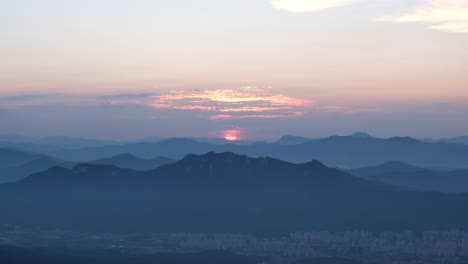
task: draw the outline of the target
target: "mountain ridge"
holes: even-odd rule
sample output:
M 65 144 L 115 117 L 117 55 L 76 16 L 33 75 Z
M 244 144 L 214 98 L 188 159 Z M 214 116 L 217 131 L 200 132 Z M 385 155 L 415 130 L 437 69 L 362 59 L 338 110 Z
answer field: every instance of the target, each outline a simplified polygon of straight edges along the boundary
M 218 232 L 281 234 L 307 230 L 366 230 L 375 231 L 448 229 L 457 228 L 468 231 L 468 194 L 458 195 L 404 190 L 359 178 L 326 166 L 317 161 L 300 164 L 295 164 L 271 158 L 252 158 L 232 153 L 216 153 L 210 152 L 203 155 L 187 155 L 176 163 L 164 165 L 152 171 L 136 171 L 105 165 L 82 164 L 72 169 L 55 167 L 18 182 L 0 185 L 0 210 L 5 214 L 0 220 L 0 224 L 14 224 L 34 227 L 72 229 L 117 232 Z
M 283 144 L 269 143 L 246 145 L 227 144 L 223 145 L 213 145 L 188 139 L 170 139 L 155 143 L 136 143 L 94 148 L 88 148 L 77 150 L 65 150 L 49 153 L 53 156 L 80 162 L 87 158 L 97 159 L 101 157 L 107 157 L 125 153 L 130 153 L 139 157 L 148 158 L 159 156 L 164 156 L 174 159 L 180 159 L 188 153 L 192 153 L 200 155 L 211 151 L 220 152 L 232 152 L 247 155 L 253 157 L 267 156 L 295 163 L 301 163 L 316 159 L 321 161 L 329 166 L 335 166 L 343 168 L 352 168 L 377 165 L 387 161 L 398 160 L 422 167 L 444 169 L 463 169 L 468 168 L 466 161 L 468 157 L 468 146 L 460 144 L 440 143 L 428 143 L 405 137 L 396 137 L 388 139 L 382 139 L 370 137 L 332 136 L 322 139 L 309 141 L 297 144 Z
M 432 170 L 416 167 L 400 162 L 388 162 L 381 165 L 347 170 L 344 170 L 353 175 L 361 177 L 370 180 L 404 188 L 409 188 L 419 190 L 442 192 L 451 193 L 461 193 L 468 192 L 468 170 L 458 170 L 450 171 Z

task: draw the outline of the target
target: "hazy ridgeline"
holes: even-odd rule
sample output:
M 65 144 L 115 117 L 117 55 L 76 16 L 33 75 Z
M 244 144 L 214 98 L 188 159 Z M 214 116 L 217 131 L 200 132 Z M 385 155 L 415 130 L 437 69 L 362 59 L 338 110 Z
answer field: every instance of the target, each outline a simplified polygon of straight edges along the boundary
M 468 249 L 468 187 L 468 146 L 459 143 L 431 142 L 405 138 L 379 139 L 361 135 L 320 139 L 285 137 L 274 143 L 250 142 L 238 144 L 180 139 L 115 144 L 82 148 L 48 150 L 41 153 L 17 148 L 0 148 L 0 181 L 9 183 L 0 184 L 0 243 L 6 245 L 0 249 L 0 259 L 7 259 L 12 263 L 99 263 L 210 263 L 214 259 L 227 263 L 403 263 L 408 260 L 417 263 L 464 263 Z M 227 240 L 214 239 L 211 234 L 226 234 Z M 85 245 L 96 243 L 97 252 L 90 251 Z M 184 239 L 173 239 L 177 234 L 187 233 Z M 223 250 L 192 255 L 204 250 Z M 46 251 L 38 249 L 42 245 L 46 245 Z
M 74 0 L 0 0 L 0 264 L 468 264 L 468 0 Z

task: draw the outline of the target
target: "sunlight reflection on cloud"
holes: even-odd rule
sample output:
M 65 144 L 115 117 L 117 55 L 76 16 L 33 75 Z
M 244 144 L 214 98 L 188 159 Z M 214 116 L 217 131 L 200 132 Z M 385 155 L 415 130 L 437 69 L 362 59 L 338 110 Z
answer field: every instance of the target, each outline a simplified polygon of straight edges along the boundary
M 225 89 L 197 91 L 176 91 L 165 94 L 154 96 L 152 101 L 149 105 L 154 108 L 161 109 L 192 110 L 198 110 L 211 112 L 209 118 L 213 120 L 243 118 L 277 118 L 295 116 L 313 104 L 310 100 L 292 97 L 281 94 L 272 94 L 253 87 L 243 87 L 238 89 Z

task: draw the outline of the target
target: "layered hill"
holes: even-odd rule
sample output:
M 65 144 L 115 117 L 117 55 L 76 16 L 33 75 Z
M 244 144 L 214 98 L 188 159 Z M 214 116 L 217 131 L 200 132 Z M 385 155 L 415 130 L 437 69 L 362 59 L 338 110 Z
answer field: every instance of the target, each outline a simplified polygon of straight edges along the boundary
M 204 155 L 189 155 L 174 164 L 165 165 L 155 170 L 145 172 L 119 168 L 109 165 L 80 164 L 71 169 L 55 167 L 17 182 L 0 186 L 0 209 L 3 213 L 0 224 L 11 224 L 37 227 L 124 232 L 128 231 L 161 232 L 217 232 L 283 234 L 296 231 L 319 230 L 420 230 L 460 228 L 468 231 L 468 197 L 464 195 L 453 195 L 437 193 L 406 191 L 365 180 L 325 166 L 317 161 L 300 164 L 293 164 L 271 158 L 252 158 L 231 153 L 218 154 L 211 152 Z
M 411 138 L 400 138 L 381 139 L 368 136 L 335 136 L 327 138 L 302 142 L 296 138 L 291 139 L 300 143 L 296 144 L 259 143 L 247 145 L 225 144 L 224 145 L 203 143 L 188 139 L 171 139 L 153 143 L 135 143 L 82 149 L 78 150 L 63 150 L 49 153 L 53 156 L 67 160 L 84 161 L 91 159 L 97 159 L 128 153 L 145 158 L 150 158 L 160 156 L 170 157 L 176 159 L 180 159 L 189 153 L 202 154 L 210 151 L 221 152 L 233 152 L 254 157 L 269 156 L 290 162 L 300 163 L 315 159 L 319 160 L 330 166 L 337 166 L 343 168 L 352 168 L 368 166 L 375 166 L 385 162 L 397 160 L 417 166 L 442 169 L 463 169 L 468 168 L 468 146 L 463 144 L 435 143 L 424 142 Z
M 124 154 L 118 155 L 111 158 L 100 159 L 89 162 L 89 163 L 94 164 L 112 165 L 117 167 L 130 169 L 137 170 L 152 170 L 157 168 L 163 165 L 176 162 L 176 160 L 171 158 L 163 157 L 159 157 L 148 159 L 143 159 L 128 153 Z
M 426 172 L 430 171 L 430 170 L 414 166 L 403 162 L 395 161 L 390 161 L 380 165 L 374 166 L 364 167 L 346 170 L 346 172 L 356 176 L 365 177 L 373 176 L 381 174 L 409 173 L 418 172 Z
M 69 162 L 57 159 L 49 156 L 36 154 L 17 150 L 5 149 L 0 149 L 0 164 L 6 167 L 0 167 L 0 183 L 11 182 L 17 181 L 37 172 L 39 172 L 55 166 L 71 169 L 79 163 L 75 162 Z M 166 164 L 175 162 L 175 160 L 164 157 L 158 157 L 150 159 L 143 159 L 130 154 L 123 154 L 114 157 L 90 161 L 87 163 L 94 164 L 112 165 L 117 167 L 138 170 L 152 170 Z
M 468 192 L 468 170 L 441 171 L 424 169 L 399 162 L 389 162 L 378 166 L 366 167 L 347 170 L 350 174 L 362 177 L 374 181 L 401 187 L 414 189 L 453 193 L 459 193 Z

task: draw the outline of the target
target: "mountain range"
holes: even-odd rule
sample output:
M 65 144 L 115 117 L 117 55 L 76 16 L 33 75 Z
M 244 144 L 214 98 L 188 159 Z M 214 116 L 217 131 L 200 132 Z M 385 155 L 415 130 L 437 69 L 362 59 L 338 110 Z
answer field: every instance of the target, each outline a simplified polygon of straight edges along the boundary
M 14 134 L 2 134 L 0 137 L 0 147 L 5 148 L 14 148 L 26 150 L 26 151 L 39 152 L 51 151 L 61 149 L 74 149 L 88 147 L 92 147 L 119 144 L 119 141 L 106 140 L 88 139 L 64 136 L 44 137 L 30 137 Z
M 290 162 L 300 163 L 315 159 L 319 160 L 330 166 L 335 166 L 343 168 L 352 168 L 378 165 L 385 162 L 396 160 L 425 168 L 446 169 L 463 169 L 468 168 L 468 146 L 462 144 L 440 143 L 429 143 L 406 137 L 398 137 L 386 139 L 358 136 L 334 136 L 323 139 L 312 140 L 296 144 L 261 143 L 244 145 L 230 144 L 221 145 L 204 143 L 189 139 L 175 138 L 153 143 L 135 143 L 78 149 L 53 151 L 47 154 L 57 158 L 80 162 L 92 159 L 99 159 L 119 155 L 123 153 L 128 153 L 145 158 L 150 158 L 158 156 L 164 156 L 179 160 L 188 153 L 201 154 L 211 151 L 220 152 L 233 152 L 254 157 L 269 156 Z
M 77 162 L 68 162 L 44 155 L 8 149 L 0 149 L 0 183 L 17 181 L 37 172 L 42 171 L 54 166 L 59 166 L 65 168 L 72 168 L 78 164 Z M 158 157 L 150 159 L 143 159 L 130 154 L 123 154 L 109 158 L 89 161 L 90 164 L 98 164 L 113 165 L 117 167 L 138 170 L 151 170 L 159 167 L 163 165 L 175 162 L 175 160 L 164 157 Z
M 118 155 L 111 158 L 100 159 L 87 162 L 93 164 L 112 165 L 120 168 L 124 168 L 144 171 L 148 170 L 152 170 L 166 164 L 173 163 L 177 161 L 171 158 L 163 157 L 159 157 L 147 159 L 143 159 L 128 153 Z
M 414 189 L 452 193 L 459 193 L 468 192 L 468 170 L 443 171 L 431 170 L 413 166 L 400 162 L 388 162 L 381 165 L 347 170 L 345 171 L 351 174 L 375 181 L 396 186 Z
M 426 172 L 430 170 L 414 166 L 403 162 L 395 161 L 390 161 L 379 165 L 345 170 L 347 172 L 353 175 L 364 177 L 372 177 L 376 175 L 384 174 L 407 173 L 419 172 L 421 171 Z
M 433 139 L 427 138 L 423 139 L 423 141 L 430 142 L 439 142 L 452 143 L 456 143 L 468 145 L 468 136 L 462 136 L 460 137 L 449 138 L 439 139 Z
M 165 165 L 150 171 L 137 171 L 106 165 L 80 164 L 71 169 L 54 167 L 16 182 L 0 185 L 0 210 L 3 214 L 0 223 L 34 227 L 114 232 L 219 232 L 265 234 L 284 234 L 297 231 L 318 230 L 368 230 L 373 231 L 450 229 L 454 228 L 468 230 L 468 195 L 447 194 L 404 190 L 369 181 L 326 166 L 316 160 L 301 164 L 294 164 L 271 158 L 252 158 L 232 153 L 218 153 L 211 152 L 203 155 L 188 155 L 176 163 Z
M 433 169 L 452 170 L 468 169 L 468 145 L 458 143 L 466 137 L 436 140 L 429 139 L 419 140 L 407 137 L 396 137 L 387 139 L 377 138 L 363 132 L 358 132 L 348 136 L 333 136 L 326 138 L 310 138 L 287 135 L 272 143 L 247 141 L 229 141 L 217 138 L 175 138 L 165 139 L 156 137 L 130 141 L 93 140 L 68 137 L 31 138 L 14 135 L 0 135 L 0 147 L 39 153 L 61 160 L 77 162 L 87 162 L 98 159 L 104 159 L 128 153 L 142 158 L 149 159 L 160 156 L 168 157 L 178 160 L 189 153 L 202 154 L 210 151 L 223 152 L 233 152 L 248 155 L 253 157 L 268 156 L 292 162 L 299 163 L 314 159 L 320 160 L 330 166 L 345 168 L 353 168 L 379 165 L 385 162 L 396 160 L 420 167 Z M 10 163 L 10 167 L 16 165 Z
M 110 140 L 90 139 L 64 136 L 38 137 L 30 137 L 14 134 L 0 134 L 0 148 L 7 148 L 20 149 L 32 152 L 49 152 L 64 149 L 75 149 L 116 145 L 135 143 L 156 143 L 167 139 L 168 138 L 154 137 L 150 137 L 134 140 L 124 140 L 120 141 Z M 188 137 L 185 139 L 190 139 L 198 142 L 219 145 L 232 143 L 232 142 L 223 138 Z M 244 140 L 239 140 L 235 143 L 239 145 L 244 145 L 257 143 L 256 141 Z

